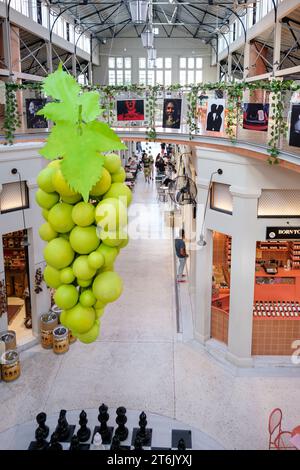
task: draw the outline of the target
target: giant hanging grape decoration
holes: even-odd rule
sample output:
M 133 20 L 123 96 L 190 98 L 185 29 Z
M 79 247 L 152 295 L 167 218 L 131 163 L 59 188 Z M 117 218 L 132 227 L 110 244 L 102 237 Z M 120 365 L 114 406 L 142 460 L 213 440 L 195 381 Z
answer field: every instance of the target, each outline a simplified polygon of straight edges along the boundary
M 128 243 L 127 228 L 127 207 L 132 197 L 130 189 L 124 184 L 125 176 L 119 156 L 108 152 L 126 148 L 115 133 L 105 124 L 96 119 L 102 111 L 99 107 L 99 97 L 97 92 L 82 92 L 76 80 L 59 66 L 58 70 L 44 80 L 43 90 L 47 96 L 51 96 L 54 101 L 47 104 L 38 112 L 55 123 L 46 144 L 40 151 L 41 155 L 52 161 L 39 174 L 37 180 L 39 188 L 36 194 L 36 200 L 41 208 L 45 222 L 39 229 L 40 236 L 47 244 L 43 252 L 47 265 L 44 271 L 44 278 L 47 285 L 55 289 L 54 300 L 62 310 L 61 323 L 71 330 L 74 336 L 85 343 L 93 342 L 98 337 L 101 317 L 107 304 L 118 299 L 122 292 L 123 286 L 122 280 L 114 270 L 114 261 L 120 250 Z

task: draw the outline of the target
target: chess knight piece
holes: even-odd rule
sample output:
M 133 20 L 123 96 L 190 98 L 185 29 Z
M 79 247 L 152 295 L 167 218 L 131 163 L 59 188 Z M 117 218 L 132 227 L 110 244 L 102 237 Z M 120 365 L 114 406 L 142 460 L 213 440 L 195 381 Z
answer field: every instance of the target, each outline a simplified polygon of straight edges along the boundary
M 91 434 L 91 430 L 87 427 L 87 421 L 88 423 L 86 411 L 82 410 L 80 414 L 79 425 L 80 423 L 80 428 L 77 433 L 78 439 L 79 437 L 80 442 L 85 442 L 89 439 Z
M 115 435 L 120 439 L 118 440 L 123 441 L 127 439 L 128 435 L 128 429 L 125 425 L 127 421 L 126 412 L 126 408 L 124 407 L 118 407 L 116 411 L 117 416 L 116 421 L 118 425 L 117 429 L 115 431 Z

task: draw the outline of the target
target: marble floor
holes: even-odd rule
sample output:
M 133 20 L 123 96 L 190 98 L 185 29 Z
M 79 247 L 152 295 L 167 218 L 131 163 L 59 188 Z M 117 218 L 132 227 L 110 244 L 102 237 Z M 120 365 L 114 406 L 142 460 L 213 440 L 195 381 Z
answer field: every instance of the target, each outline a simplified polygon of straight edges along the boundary
M 236 376 L 215 360 L 202 348 L 192 341 L 186 342 L 179 340 L 176 333 L 172 249 L 172 243 L 167 239 L 168 229 L 163 229 L 161 209 L 156 201 L 155 183 L 146 184 L 140 173 L 134 193 L 134 202 L 143 204 L 143 216 L 139 223 L 141 239 L 133 239 L 121 253 L 115 267 L 124 280 L 124 291 L 120 299 L 108 307 L 103 318 L 100 339 L 89 345 L 74 343 L 67 354 L 59 356 L 37 345 L 21 353 L 22 376 L 12 384 L 0 383 L 0 449 L 6 440 L 1 440 L 1 432 L 32 419 L 42 410 L 51 415 L 63 408 L 69 410 L 96 408 L 103 402 L 113 409 L 121 405 L 129 409 L 162 415 L 198 429 L 217 443 L 216 448 L 237 449 L 266 449 L 268 445 L 268 415 L 273 408 L 280 407 L 283 412 L 283 428 L 289 430 L 300 424 L 300 367 L 298 376 L 289 377 L 268 375 Z M 136 207 L 132 205 L 131 218 L 136 217 Z M 147 236 L 150 230 L 153 236 L 151 240 Z M 147 218 L 151 223 L 151 227 L 147 227 Z

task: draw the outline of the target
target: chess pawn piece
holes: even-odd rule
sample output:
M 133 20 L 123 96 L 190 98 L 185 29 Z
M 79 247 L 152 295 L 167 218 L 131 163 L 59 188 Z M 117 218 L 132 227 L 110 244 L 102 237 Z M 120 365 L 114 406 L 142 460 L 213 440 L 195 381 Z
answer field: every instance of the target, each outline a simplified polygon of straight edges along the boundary
M 143 412 L 142 412 L 139 417 L 139 424 L 140 428 L 137 432 L 137 437 L 141 440 L 143 444 L 145 444 L 148 438 L 146 429 L 147 423 L 147 418 L 145 413 Z
M 125 441 L 128 436 L 128 429 L 125 425 L 127 421 L 126 412 L 126 408 L 124 407 L 118 407 L 116 411 L 117 415 L 116 422 L 118 425 L 117 429 L 115 431 L 115 435 L 118 437 L 120 441 Z
M 90 450 L 105 450 L 105 447 L 102 442 L 102 438 L 100 434 L 101 433 L 96 432 L 94 436 L 93 443 L 90 448 Z
M 117 451 L 115 450 L 120 450 L 120 441 L 118 437 L 119 436 L 114 435 L 112 439 L 112 441 L 111 445 L 110 450 Z
M 58 440 L 59 438 L 57 433 L 55 432 L 51 435 L 50 444 L 47 450 L 59 451 L 63 450 L 63 448 L 61 444 L 60 444 Z
M 143 446 L 142 448 L 143 443 L 141 438 L 137 435 L 134 442 L 134 450 L 143 450 Z
M 80 442 L 86 442 L 90 438 L 91 432 L 90 428 L 87 427 L 87 421 L 88 423 L 86 411 L 82 410 L 80 414 L 79 425 L 80 423 L 80 428 L 77 433 L 78 439 L 79 437 Z
M 40 428 L 38 427 L 35 432 L 36 443 L 35 444 L 35 450 L 47 450 L 49 443 L 45 440 L 44 435 L 44 431 Z
M 59 441 L 63 441 L 67 439 L 69 435 L 70 432 L 69 425 L 66 418 L 66 410 L 61 410 L 60 413 L 58 421 L 58 424 L 55 431 L 58 435 L 59 437 Z
M 108 408 L 103 402 L 99 409 L 98 421 L 100 422 L 100 429 L 99 431 L 101 435 L 103 441 L 110 441 L 111 436 L 107 424 L 108 419 L 109 421 L 109 416 L 108 411 L 107 413 Z
M 80 450 L 80 442 L 78 437 L 76 434 L 72 436 L 71 441 L 70 447 L 69 450 L 72 451 L 76 451 Z
M 185 451 L 186 449 L 186 447 L 185 442 L 183 438 L 181 438 L 178 442 L 177 449 L 180 450 Z
M 49 427 L 45 424 L 47 417 L 46 413 L 42 412 L 36 416 L 36 420 L 39 426 L 37 427 L 43 431 L 43 435 L 45 439 L 48 437 L 49 433 Z

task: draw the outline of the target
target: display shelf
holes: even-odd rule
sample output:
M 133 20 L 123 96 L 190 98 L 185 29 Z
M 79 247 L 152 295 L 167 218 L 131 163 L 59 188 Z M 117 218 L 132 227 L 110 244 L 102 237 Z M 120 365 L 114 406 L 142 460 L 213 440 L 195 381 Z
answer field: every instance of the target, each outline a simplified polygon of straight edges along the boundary
M 289 247 L 289 255 L 291 259 L 293 269 L 300 269 L 300 244 L 297 242 L 290 242 Z
M 226 253 L 226 258 L 228 266 L 228 269 L 232 268 L 231 267 L 231 238 L 230 236 L 226 236 L 226 243 L 225 247 Z

